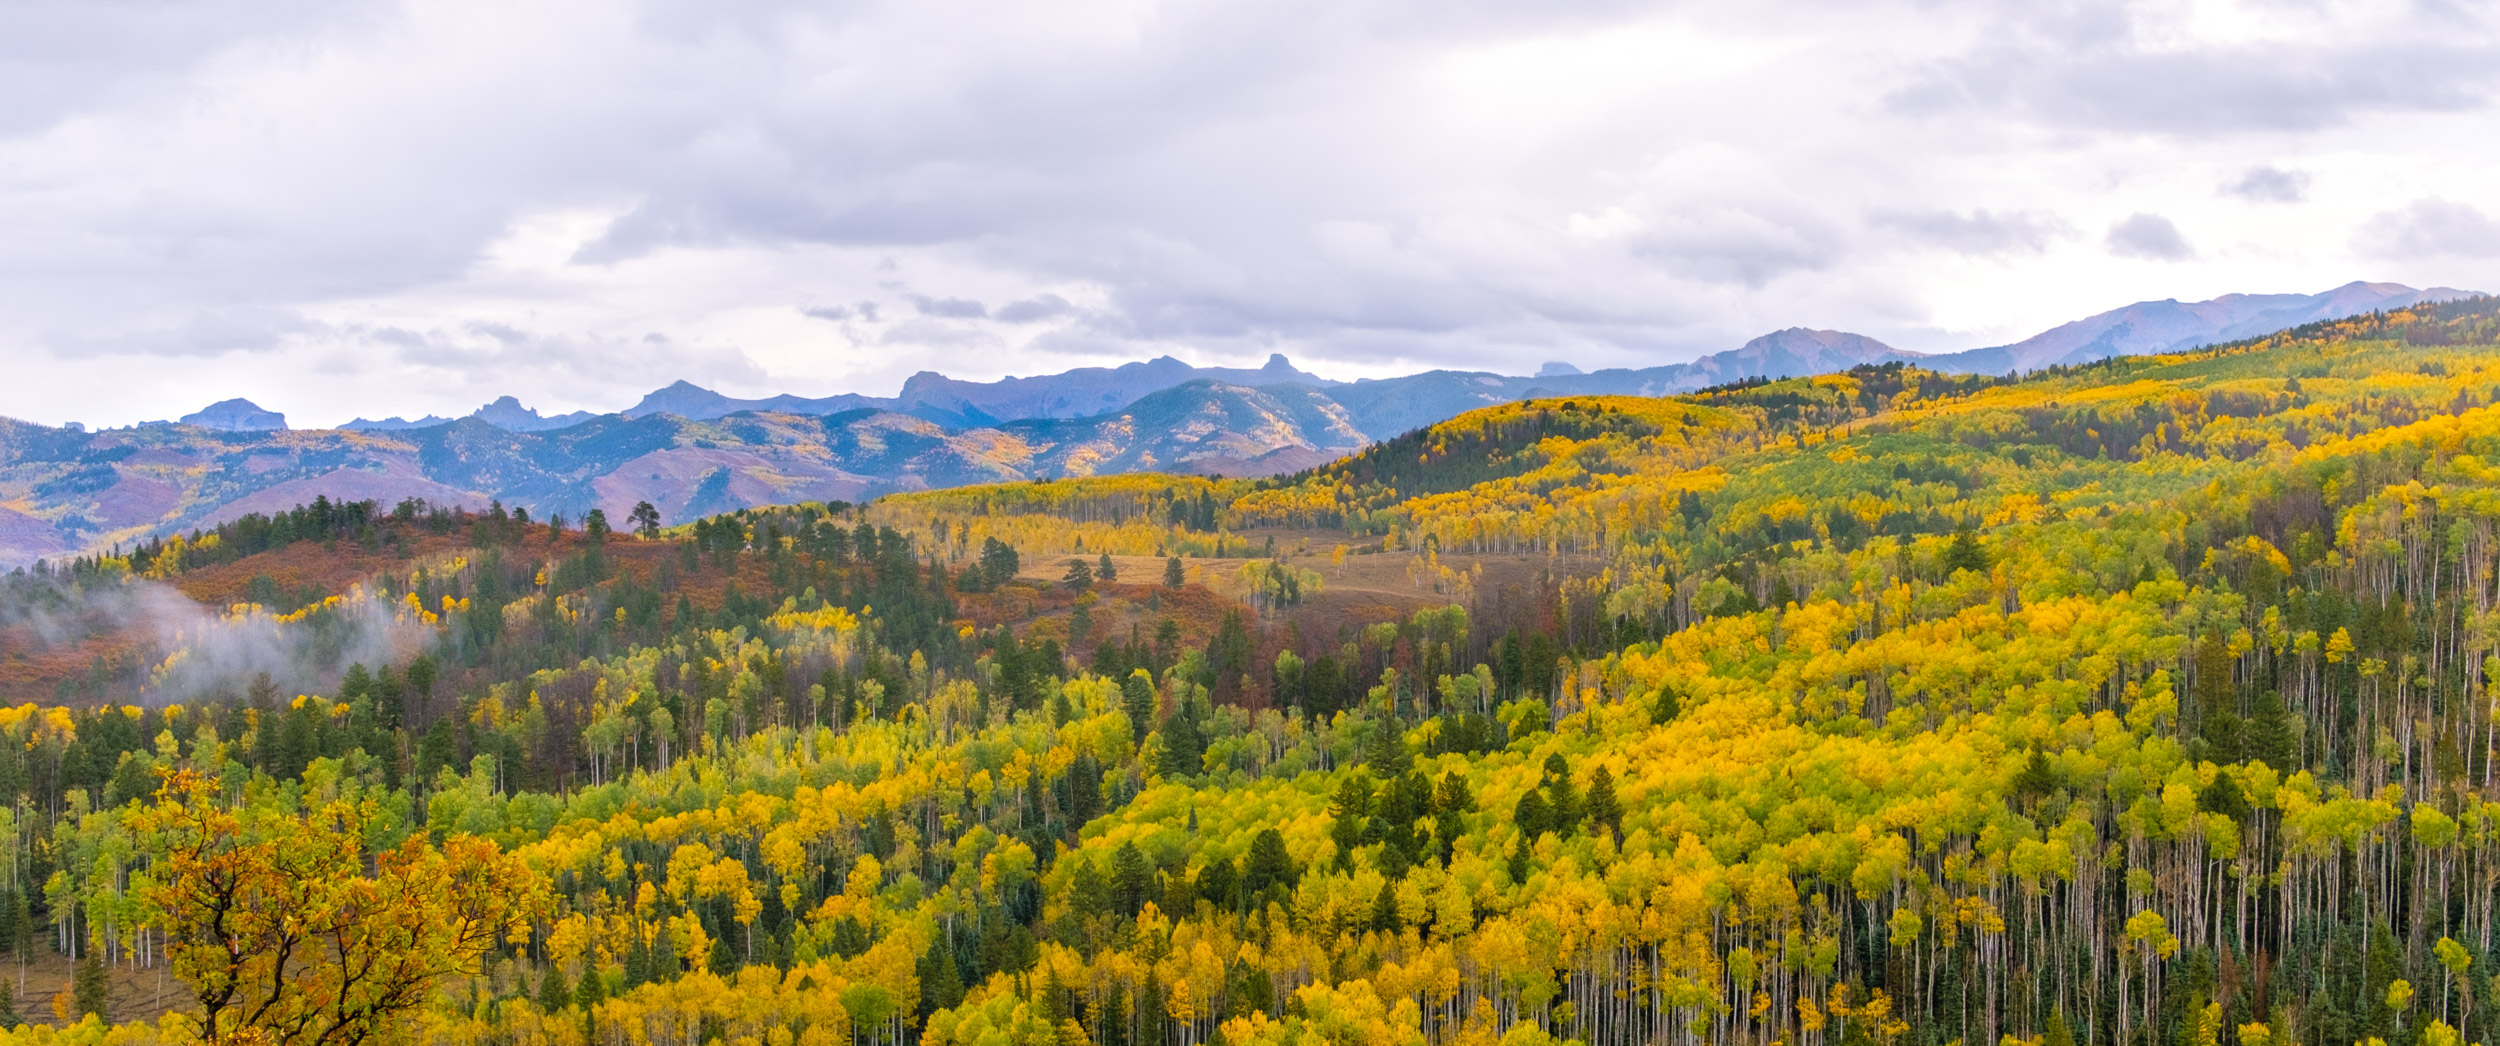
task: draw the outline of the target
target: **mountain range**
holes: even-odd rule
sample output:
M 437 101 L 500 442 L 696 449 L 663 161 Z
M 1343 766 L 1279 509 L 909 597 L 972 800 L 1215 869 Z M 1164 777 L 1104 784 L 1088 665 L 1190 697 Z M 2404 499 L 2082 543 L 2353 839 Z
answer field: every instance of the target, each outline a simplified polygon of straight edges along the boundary
M 1545 395 L 1672 395 L 1752 377 L 1792 377 L 1897 361 L 1947 371 L 2000 373 L 2235 340 L 2323 319 L 2469 296 L 2469 292 L 2359 282 L 2314 295 L 2232 295 L 2201 302 L 2145 301 L 2059 326 L 2014 344 L 1934 355 L 1899 350 L 1861 334 L 1791 327 L 1688 363 L 1584 373 L 1554 364 L 1531 376 L 1445 370 L 1341 383 L 1299 370 L 1280 354 L 1258 369 L 1200 368 L 1171 358 L 976 383 L 922 371 L 893 396 L 733 398 L 680 380 L 619 413 L 542 415 L 507 395 L 462 418 L 358 420 L 335 430 L 288 430 L 283 416 L 238 398 L 170 422 L 93 432 L 0 419 L 0 567 L 294 506 L 320 496 L 483 506 L 491 500 L 577 516 L 595 505 L 615 520 L 646 499 L 674 521 L 752 505 L 808 500 L 857 500 L 888 491 L 1148 470 L 1258 476 L 1299 470 L 1480 406 Z

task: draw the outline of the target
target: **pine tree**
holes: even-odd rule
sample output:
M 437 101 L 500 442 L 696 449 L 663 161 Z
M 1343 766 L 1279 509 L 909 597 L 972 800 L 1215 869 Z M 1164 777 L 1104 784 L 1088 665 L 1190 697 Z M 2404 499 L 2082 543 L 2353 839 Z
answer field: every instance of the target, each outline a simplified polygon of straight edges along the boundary
M 934 937 L 928 950 L 919 962 L 918 976 L 921 986 L 921 1013 L 928 1013 L 955 1007 L 961 1003 L 966 991 L 955 961 L 954 949 L 942 931 Z
M 1375 897 L 1370 911 L 1369 926 L 1373 931 L 1383 933 L 1394 933 L 1402 928 L 1403 923 L 1395 894 L 1395 876 L 1390 881 L 1384 882 Z
M 1139 994 L 1137 1013 L 1138 1033 L 1135 1040 L 1136 1046 L 1169 1046 L 1169 1021 L 1164 990 L 1157 976 L 1149 971 Z
M 1591 782 L 1585 801 L 1587 817 L 1592 826 L 1619 835 L 1621 827 L 1621 808 L 1615 793 L 1612 775 L 1603 767 L 1593 769 Z
M 2077 1046 L 2062 1006 L 2055 1006 L 2051 1010 L 2043 1036 L 2043 1046 Z
M 1329 811 L 1332 819 L 1330 836 L 1335 845 L 1335 862 L 1340 871 L 1352 872 L 1352 853 L 1361 844 L 1365 827 L 1364 820 L 1372 805 L 1372 788 L 1367 778 L 1359 773 L 1348 773 L 1342 776 Z
M 1114 582 L 1117 578 L 1118 573 L 1116 565 L 1105 551 L 1100 555 L 1094 571 L 1096 578 L 1105 583 Z
M 1366 763 L 1373 774 L 1385 780 L 1393 780 L 1406 774 L 1412 767 L 1412 759 L 1404 739 L 1405 729 L 1403 723 L 1394 716 L 1380 722 L 1366 745 Z
M 1281 833 L 1274 826 L 1262 830 L 1253 838 L 1242 876 L 1242 892 L 1252 908 L 1259 906 L 1270 891 L 1278 889 L 1290 891 L 1296 878 L 1292 860 L 1287 851 Z
M 654 982 L 664 983 L 676 980 L 682 972 L 682 965 L 673 934 L 664 929 L 655 935 L 655 940 L 647 961 L 649 978 Z
M 2300 765 L 2299 745 L 2291 716 L 2287 713 L 2277 691 L 2265 691 L 2255 700 L 2246 735 L 2246 758 L 2260 762 L 2279 772 L 2288 774 Z
M 544 971 L 536 1002 L 540 1012 L 552 1015 L 563 1010 L 572 1003 L 572 992 L 559 965 L 551 963 Z
M 1672 721 L 1680 714 L 1681 708 L 1680 700 L 1672 687 L 1660 687 L 1653 699 L 1651 705 L 1651 717 L 1654 725 L 1661 725 Z
M 603 971 L 586 961 L 583 974 L 573 996 L 575 1003 L 587 1014 L 592 1012 L 599 1003 L 604 1002 L 607 996 L 607 986 Z
M 74 1012 L 83 1015 L 93 1015 L 103 1019 L 109 1004 L 111 987 L 108 972 L 98 956 L 91 950 L 79 960 L 74 972 L 73 985 Z
M 1129 1010 L 1125 991 L 1114 988 L 1096 1015 L 1095 1035 L 1102 1046 L 1128 1046 L 1131 1040 Z
M 1180 557 L 1172 556 L 1167 561 L 1164 572 L 1163 583 L 1168 589 L 1179 589 L 1183 587 L 1186 581 L 1185 570 Z
M 1142 743 L 1153 724 L 1155 696 L 1152 680 L 1142 669 L 1130 674 L 1123 682 L 1123 709 L 1129 721 L 1133 743 Z
M 1988 555 L 1979 543 L 1974 532 L 1965 524 L 1956 533 L 1943 558 L 1943 567 L 1948 575 L 1965 570 L 1980 573 L 1986 573 L 1990 566 Z
M 1072 558 L 1068 562 L 1067 569 L 1062 579 L 1062 585 L 1071 591 L 1082 593 L 1091 588 L 1094 580 L 1094 571 L 1084 560 Z
M 1113 904 L 1118 913 L 1127 918 L 1135 918 L 1142 910 L 1145 903 L 1154 895 L 1153 867 L 1132 841 L 1124 844 L 1114 853 L 1111 883 Z

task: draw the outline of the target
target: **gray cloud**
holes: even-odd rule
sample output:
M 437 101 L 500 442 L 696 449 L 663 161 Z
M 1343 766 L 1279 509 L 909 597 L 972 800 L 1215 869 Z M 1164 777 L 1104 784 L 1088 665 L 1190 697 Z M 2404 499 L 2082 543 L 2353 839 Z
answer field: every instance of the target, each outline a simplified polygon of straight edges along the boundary
M 2316 289 L 2355 278 L 2356 257 L 2448 235 L 2402 208 L 2355 235 L 2349 218 L 2500 175 L 2500 146 L 2479 132 L 2500 66 L 2488 13 L 2383 0 L 2327 5 L 2248 0 L 2262 33 L 2207 29 L 2166 0 L 1591 3 L 1389 0 L 1021 6 L 978 0 L 832 5 L 785 0 L 548 0 L 525 17 L 467 0 L 137 7 L 35 0 L 0 13 L 0 360 L 0 414 L 92 421 L 180 415 L 213 398 L 245 394 L 303 418 L 460 413 L 505 392 L 550 409 L 613 407 L 678 376 L 763 392 L 885 392 L 921 366 L 972 377 L 1163 355 L 1252 365 L 1273 351 L 1352 373 L 1563 358 L 1591 367 L 1682 359 L 1795 323 L 1851 327 L 1910 348 L 1964 349 L 2166 290 L 2107 270 L 2106 255 L 2186 257 L 2177 229 L 2088 235 L 2114 195 L 2195 224 L 2215 281 L 2253 291 Z M 2283 150 L 2286 129 L 2320 179 L 2260 228 L 2185 211 L 2220 185 L 2249 199 L 2281 190 L 2229 172 Z M 2488 255 L 2450 245 L 2438 282 L 2500 287 Z M 2381 178 L 2326 178 L 2336 155 L 2370 155 Z M 2369 129 L 2385 113 L 2410 117 L 2400 137 Z
M 1059 295 L 1046 293 L 1034 298 L 1012 302 L 997 310 L 996 317 L 1002 321 L 1012 323 L 1030 323 L 1065 315 L 1074 311 L 1073 306 Z
M 915 294 L 911 299 L 919 315 L 952 319 L 979 319 L 988 317 L 988 310 L 981 302 L 959 298 L 933 298 Z
M 1639 244 L 1638 252 L 1678 275 L 1710 283 L 1733 283 L 1757 288 L 1783 275 L 1827 269 L 1838 261 L 1843 248 L 1837 232 L 1819 220 L 1803 215 L 1778 215 L 1741 207 L 1707 207 L 1680 211 L 1664 217 Z
M 2381 17 L 2320 30 L 2292 40 L 2249 37 L 2182 44 L 2176 4 L 2120 0 L 1998 5 L 1966 52 L 1920 64 L 1886 99 L 1896 111 L 1923 116 L 2010 116 L 2057 126 L 2181 135 L 2260 131 L 2306 131 L 2345 125 L 2378 113 L 2460 113 L 2488 106 L 2500 71 L 2493 63 L 2492 26 L 2467 10 L 2389 5 L 2372 10 Z M 2263 17 L 2287 23 L 2311 12 L 2288 9 Z
M 2184 236 L 2170 219 L 2154 214 L 2139 212 L 2113 224 L 2107 233 L 2105 244 L 2111 253 L 2124 257 L 2160 261 L 2180 261 L 2193 257 L 2194 252 Z
M 2363 225 L 2354 236 L 2355 247 L 2360 253 L 2377 258 L 2405 260 L 2445 257 L 2472 258 L 2500 258 L 2500 223 L 2471 205 L 2438 199 L 2423 199 L 2401 209 L 2380 212 Z
M 1901 234 L 1904 239 L 1918 244 L 1977 256 L 1994 256 L 2014 254 L 2039 254 L 2067 230 L 2064 224 L 2052 216 L 2033 212 L 1995 213 L 1983 208 L 1964 214 L 1951 210 L 1879 211 L 1870 218 L 1876 227 Z
M 2249 169 L 2236 179 L 2223 187 L 2223 193 L 2257 202 L 2276 203 L 2297 203 L 2305 198 L 2311 179 L 2310 175 L 2302 171 L 2285 169 L 2269 165 L 2260 165 Z

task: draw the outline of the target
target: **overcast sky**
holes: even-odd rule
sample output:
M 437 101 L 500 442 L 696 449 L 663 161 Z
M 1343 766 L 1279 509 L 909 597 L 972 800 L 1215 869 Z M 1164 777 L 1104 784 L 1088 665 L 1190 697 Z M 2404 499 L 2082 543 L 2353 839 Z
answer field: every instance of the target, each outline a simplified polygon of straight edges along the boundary
M 981 2 L 37 0 L 0 6 L 0 415 L 122 425 L 245 395 L 305 426 L 393 414 L 462 413 L 506 392 L 544 410 L 614 410 L 678 377 L 738 394 L 890 393 L 921 368 L 981 379 L 1170 354 L 1200 364 L 1254 364 L 1276 351 L 1331 377 L 1381 376 L 1441 365 L 1529 373 L 1547 359 L 1593 367 L 1682 361 L 1785 326 L 1836 327 L 1931 352 L 2001 343 L 2135 299 L 2323 289 L 2358 278 L 2500 291 L 2500 24 L 2484 2 L 1616 3 L 1326 0 Z

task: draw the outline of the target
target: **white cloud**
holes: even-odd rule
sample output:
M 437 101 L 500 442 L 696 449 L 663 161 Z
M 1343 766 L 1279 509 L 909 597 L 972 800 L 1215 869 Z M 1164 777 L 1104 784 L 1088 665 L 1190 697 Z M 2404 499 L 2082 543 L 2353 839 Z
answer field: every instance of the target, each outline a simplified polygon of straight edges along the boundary
M 2500 62 L 2488 12 L 2384 0 L 2337 4 L 2121 2 L 1563 4 L 1161 0 L 697 3 L 691 0 L 197 4 L 135 17 L 109 5 L 43 0 L 0 10 L 0 360 L 0 414 L 102 424 L 176 415 L 223 396 L 247 395 L 302 422 L 466 411 L 503 392 L 547 410 L 616 408 L 678 376 L 741 393 L 887 391 L 924 366 L 974 378 L 1160 355 L 1255 365 L 1271 350 L 1346 376 L 1442 365 L 1518 368 L 1561 356 L 1592 367 L 1685 359 L 1790 324 L 1854 329 L 1922 350 L 1996 342 L 2138 298 L 2326 288 L 2407 254 L 2415 279 L 2500 290 L 2500 260 L 2454 201 L 2500 179 L 2500 145 L 2481 132 Z M 2173 218 L 2197 230 L 2194 267 L 2131 264 L 2191 253 Z M 2216 206 L 2225 194 L 2301 207 Z

